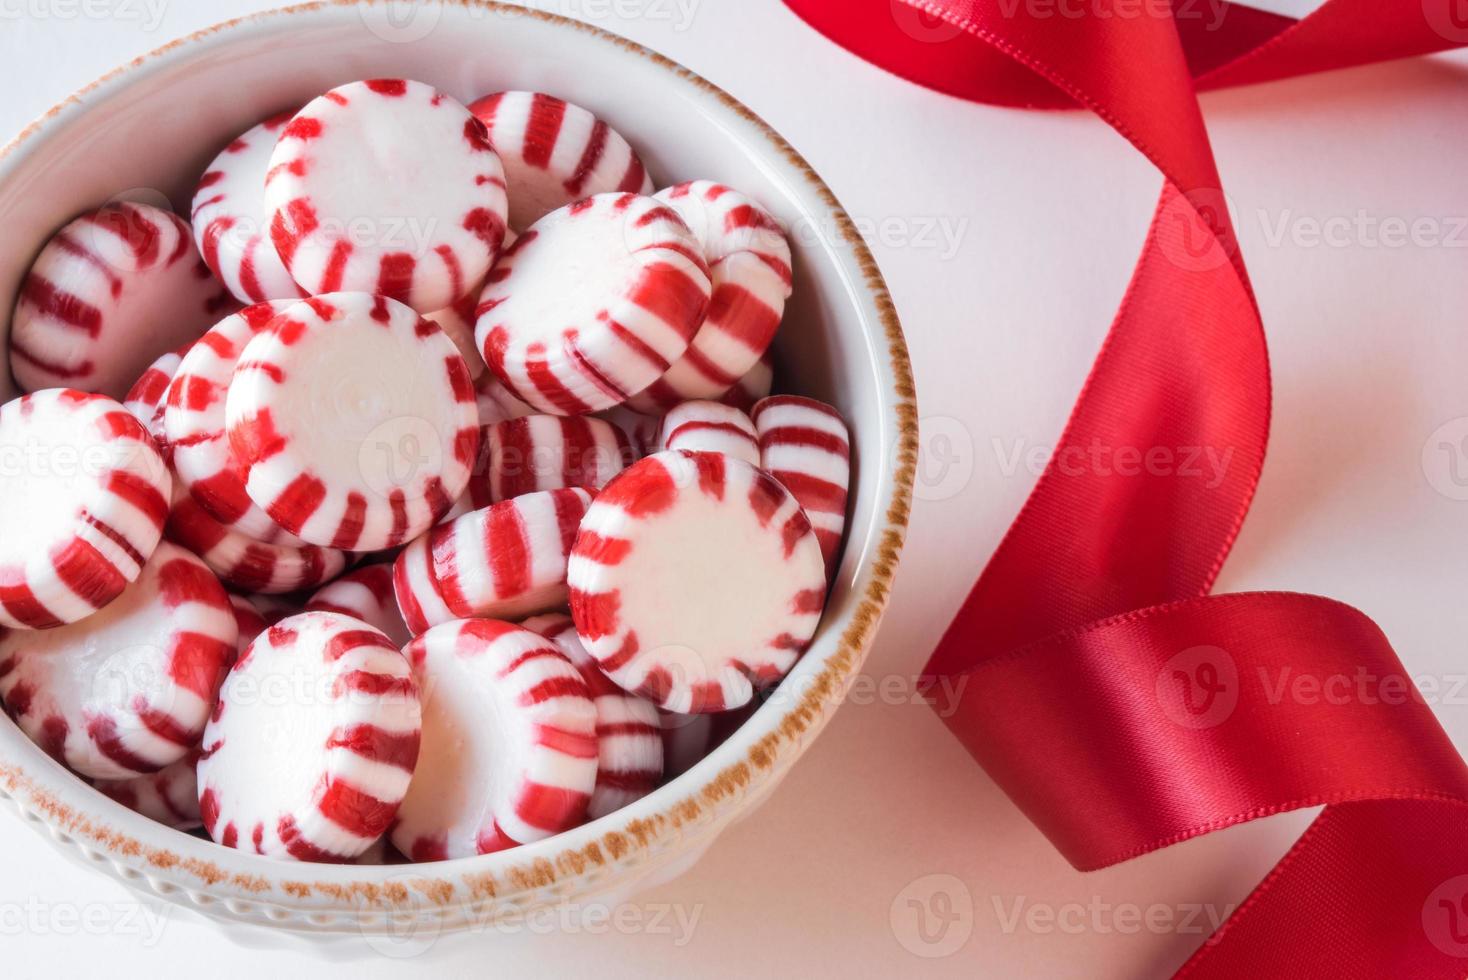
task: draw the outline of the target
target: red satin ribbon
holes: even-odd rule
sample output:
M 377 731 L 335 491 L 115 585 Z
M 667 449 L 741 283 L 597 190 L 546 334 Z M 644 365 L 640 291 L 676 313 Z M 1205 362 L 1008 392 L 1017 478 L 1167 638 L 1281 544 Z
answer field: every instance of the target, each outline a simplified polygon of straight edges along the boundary
M 916 0 L 786 0 L 803 19 L 848 49 L 912 81 L 977 102 L 1047 108 L 1086 106 L 1101 116 L 1159 167 L 1167 181 L 1133 279 L 1055 455 L 927 667 L 933 691 L 958 691 L 941 714 L 963 744 L 1077 868 L 1095 869 L 1265 814 L 1329 804 L 1293 849 L 1178 975 L 1195 979 L 1273 976 L 1458 978 L 1468 974 L 1468 878 L 1468 802 L 1468 768 L 1420 698 L 1384 636 L 1363 614 L 1331 600 L 1283 592 L 1208 596 L 1258 485 L 1269 428 L 1270 378 L 1262 325 L 1234 238 L 1195 92 L 1446 50 L 1468 41 L 1468 18 L 1455 18 L 1455 0 L 1333 0 L 1300 21 L 1209 0 Z M 1207 447 L 1231 460 L 1221 483 L 1069 465 L 1096 446 L 1110 452 Z M 1300 676 L 1326 693 L 1320 698 L 1294 695 Z

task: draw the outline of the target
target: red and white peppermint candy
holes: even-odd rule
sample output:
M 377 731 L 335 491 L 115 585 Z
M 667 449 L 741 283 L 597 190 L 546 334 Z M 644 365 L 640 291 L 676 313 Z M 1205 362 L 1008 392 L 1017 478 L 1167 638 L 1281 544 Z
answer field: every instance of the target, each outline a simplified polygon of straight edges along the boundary
M 189 345 L 179 350 L 161 355 L 139 378 L 125 396 L 122 405 L 139 420 L 167 458 L 168 454 L 165 445 L 164 416 L 168 388 L 188 350 Z
M 268 331 L 257 334 L 243 350 L 229 387 L 226 406 L 228 439 L 233 458 L 246 469 L 246 490 L 251 500 L 277 524 L 309 543 L 345 550 L 366 551 L 392 548 L 421 534 L 447 512 L 468 484 L 480 441 L 475 393 L 462 357 L 441 330 L 395 300 L 361 293 L 336 293 L 295 303 L 279 314 Z
M 375 79 L 342 85 L 311 101 L 285 126 L 270 158 L 264 194 L 272 241 L 290 275 L 311 294 L 357 291 L 386 295 L 426 314 L 455 303 L 481 281 L 499 256 L 505 236 L 507 205 L 503 168 L 482 124 L 461 104 L 422 82 L 399 79 Z
M 303 544 L 285 535 L 273 519 L 250 499 L 246 490 L 244 468 L 233 456 L 226 429 L 226 399 L 233 372 L 246 345 L 272 323 L 276 314 L 291 308 L 295 301 L 273 301 L 255 304 L 216 323 L 188 352 L 170 384 L 164 409 L 164 432 L 176 478 L 214 519 L 238 533 L 257 540 Z
M 793 283 L 790 248 L 777 221 L 753 200 L 725 186 L 709 181 L 698 181 L 663 190 L 656 197 L 674 208 L 696 235 L 712 276 L 712 295 L 707 317 L 684 355 L 658 381 L 632 399 L 632 408 L 650 412 L 669 409 L 683 400 L 716 398 L 738 383 L 767 350 L 779 326 Z
M 391 563 L 380 563 L 359 568 L 326 586 L 311 597 L 306 606 L 307 611 L 333 612 L 356 618 L 381 631 L 399 648 L 406 645 L 413 637 L 406 625 L 396 603 L 393 585 L 393 567 Z
M 272 536 L 275 540 L 255 540 L 221 524 L 184 490 L 176 488 L 166 530 L 168 538 L 196 553 L 222 581 L 235 588 L 262 594 L 283 594 L 316 587 L 340 574 L 348 562 L 348 556 L 339 550 L 301 543 L 283 530 Z
M 754 425 L 747 415 L 737 409 L 711 401 L 689 401 L 676 406 L 664 418 L 661 433 L 661 449 L 667 450 L 707 451 L 726 454 L 754 466 L 760 466 L 759 439 Z
M 477 287 L 453 305 L 425 315 L 425 319 L 434 322 L 453 342 L 463 358 L 476 385 L 488 372 L 475 340 L 475 322 L 479 291 Z
M 502 158 L 509 190 L 509 221 L 512 228 L 522 231 L 552 211 L 597 194 L 613 192 L 652 194 L 654 186 L 643 164 L 626 140 L 586 109 L 542 93 L 511 91 L 486 95 L 468 107 L 485 124 L 491 142 Z
M 601 194 L 552 213 L 523 234 L 490 275 L 480 301 L 476 337 L 488 366 L 519 398 L 549 414 L 578 415 L 613 407 L 650 384 L 684 353 L 703 320 L 709 297 L 709 272 L 693 235 L 672 208 L 652 198 L 629 194 Z
M 199 336 L 230 301 L 195 251 L 187 224 L 171 213 L 147 205 L 119 202 L 85 214 L 68 224 L 46 244 L 21 285 L 10 332 L 11 368 L 17 383 L 26 391 L 63 386 L 122 398 L 147 366 L 159 356 Z
M 536 409 L 517 398 L 492 372 L 485 370 L 476 383 L 476 397 L 481 425 L 487 426 L 495 423 L 538 413 Z M 475 358 L 483 364 L 483 357 L 476 352 Z
M 246 650 L 225 681 L 203 740 L 204 753 L 198 768 L 202 822 L 216 843 L 281 859 L 314 862 L 346 862 L 366 852 L 389 827 L 408 788 L 419 754 L 422 708 L 408 662 L 383 634 L 350 617 L 316 612 L 294 616 L 268 629 Z
M 253 304 L 268 300 L 301 298 L 306 295 L 285 268 L 270 238 L 264 194 L 265 180 L 277 139 L 295 112 L 285 112 L 262 122 L 231 142 L 210 165 L 201 178 L 193 200 L 191 213 L 195 242 L 206 264 L 239 302 Z
M 833 567 L 838 556 L 845 523 L 850 467 L 850 448 L 847 426 L 840 414 L 830 406 L 810 398 L 782 395 L 764 399 L 755 406 L 753 418 L 760 437 L 761 465 L 786 487 L 803 507 L 817 535 L 828 567 Z
M 536 841 L 576 826 L 583 820 L 596 781 L 598 753 L 596 708 L 577 669 L 543 636 L 509 623 L 483 619 L 443 623 L 413 641 L 406 651 L 424 696 L 422 756 L 391 836 L 393 844 L 415 862 L 441 861 L 493 852 Z
M 596 418 L 531 415 L 488 426 L 484 431 L 486 466 L 471 480 L 470 492 L 477 508 L 534 492 L 578 486 L 598 490 L 636 459 L 626 433 L 609 422 Z
M 195 747 L 182 759 L 155 773 L 124 780 L 102 780 L 94 783 L 95 789 L 126 807 L 152 820 L 183 831 L 193 830 L 201 826 L 196 768 L 201 749 Z
M 226 593 L 212 573 L 193 555 L 168 543 L 160 544 L 137 581 L 110 605 L 84 622 L 42 632 L 10 630 L 0 635 L 0 698 L 21 729 L 47 752 L 85 777 L 114 780 L 155 772 L 182 759 L 197 744 L 214 703 L 215 691 L 235 651 L 237 628 Z
M 398 558 L 393 571 L 397 601 L 410 630 L 416 635 L 433 626 L 459 619 L 490 618 L 516 619 L 562 607 L 566 600 L 566 562 L 592 495 L 579 487 L 528 494 L 474 512 L 435 529 L 411 543 Z
M 672 451 L 647 457 L 615 478 L 594 501 L 585 516 L 568 567 L 571 611 L 583 643 L 613 681 L 669 710 L 685 713 L 717 712 L 741 707 L 785 675 L 807 646 L 819 622 L 825 598 L 824 562 L 811 525 L 795 499 L 766 472 L 724 455 Z
M 248 597 L 236 594 L 230 594 L 229 599 L 239 634 L 236 646 L 236 654 L 243 654 L 244 650 L 263 632 L 271 625 L 260 608 Z
M 0 625 L 18 629 L 46 629 L 84 619 L 114 600 L 135 580 L 160 540 L 172 482 L 163 459 L 142 423 L 113 399 L 70 389 L 53 389 L 24 396 L 0 407 L 0 501 Z
M 550 639 L 580 672 L 596 707 L 599 760 L 596 783 L 587 812 L 589 819 L 599 819 L 647 795 L 658 785 L 663 773 L 663 738 L 659 711 L 651 702 L 625 691 L 607 677 L 581 643 L 570 616 L 562 614 L 552 614 L 525 621 L 524 627 Z
M 731 388 L 715 400 L 749 414 L 759 401 L 769 396 L 773 388 L 774 372 L 774 364 L 771 352 L 767 351 L 754 367 Z

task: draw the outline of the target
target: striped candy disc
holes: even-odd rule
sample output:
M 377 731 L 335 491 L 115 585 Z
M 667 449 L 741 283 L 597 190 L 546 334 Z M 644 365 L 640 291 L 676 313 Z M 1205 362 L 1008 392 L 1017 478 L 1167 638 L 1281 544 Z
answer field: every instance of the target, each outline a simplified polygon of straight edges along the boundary
M 271 517 L 251 500 L 246 491 L 244 470 L 232 453 L 226 429 L 226 399 L 233 372 L 247 343 L 271 324 L 276 314 L 290 308 L 294 301 L 272 301 L 253 305 L 220 321 L 204 334 L 183 359 L 168 389 L 162 425 L 176 479 L 215 520 L 241 534 L 256 540 L 303 544 L 286 536 Z
M 64 227 L 43 248 L 20 287 L 10 334 L 11 370 L 23 391 L 65 386 L 120 398 L 154 359 L 196 338 L 231 302 L 201 260 L 191 240 L 189 227 L 173 214 L 147 205 L 119 202 L 85 214 Z
M 488 426 L 484 431 L 485 465 L 471 481 L 470 490 L 476 508 L 534 492 L 578 486 L 598 490 L 635 459 L 625 432 L 610 423 L 596 418 L 532 415 Z
M 24 396 L 0 407 L 0 446 L 7 451 L 0 473 L 0 626 L 23 629 L 46 629 L 82 620 L 113 601 L 136 578 L 159 542 L 167 515 L 171 480 L 164 461 L 142 423 L 111 398 L 68 389 L 53 389 Z
M 663 740 L 659 711 L 651 702 L 625 691 L 607 677 L 581 643 L 570 616 L 562 614 L 553 614 L 526 621 L 523 626 L 550 639 L 580 672 L 596 707 L 599 760 L 596 782 L 588 809 L 588 817 L 593 820 L 610 814 L 647 795 L 658 785 L 663 773 Z
M 356 620 L 335 614 L 315 612 L 289 618 L 266 630 L 245 652 L 228 676 L 203 739 L 204 752 L 198 771 L 202 820 L 211 837 L 220 844 L 280 859 L 323 863 L 350 861 L 368 850 L 389 828 L 407 789 L 420 753 L 421 713 L 418 690 L 406 659 L 383 634 Z
M 21 729 L 47 752 L 85 777 L 115 780 L 155 772 L 180 760 L 198 743 L 222 676 L 235 652 L 237 628 L 226 593 L 212 573 L 193 555 L 168 543 L 160 544 L 137 581 L 107 608 L 82 622 L 43 632 L 9 630 L 0 635 L 0 698 Z
M 245 468 L 247 495 L 277 524 L 309 543 L 345 550 L 366 551 L 396 547 L 433 526 L 466 488 L 479 446 L 478 412 L 465 361 L 441 330 L 398 302 L 362 293 L 336 293 L 293 304 L 278 315 L 269 330 L 256 335 L 243 350 L 229 387 L 225 414 L 232 457 Z
M 509 219 L 512 229 L 524 230 L 549 213 L 590 196 L 613 191 L 651 195 L 654 186 L 641 161 L 624 138 L 584 108 L 543 93 L 512 91 L 488 95 L 471 104 L 469 109 L 486 125 L 491 142 L 502 158 L 509 190 Z
M 820 620 L 825 596 L 825 575 L 819 545 L 804 513 L 791 495 L 764 471 L 722 454 L 671 451 L 645 458 L 613 480 L 587 509 L 568 567 L 571 611 L 583 643 L 613 681 L 673 712 L 696 713 L 730 710 L 747 704 L 757 691 L 779 682 L 805 650 Z
M 201 177 L 191 208 L 194 240 L 207 265 L 239 302 L 253 304 L 267 300 L 301 298 L 307 295 L 288 273 L 270 238 L 264 194 L 265 179 L 277 139 L 295 112 L 286 112 L 268 119 L 229 143 Z
M 707 267 L 692 233 L 673 210 L 655 199 L 631 194 L 601 194 L 551 213 L 523 234 L 490 275 L 480 301 L 476 336 L 489 368 L 520 398 L 544 412 L 563 415 L 587 414 L 619 404 L 657 379 L 685 350 L 704 318 L 710 291 Z
M 310 294 L 360 290 L 390 297 L 424 313 L 440 310 L 459 300 L 483 279 L 502 250 L 506 227 L 507 203 L 503 168 L 482 124 L 463 105 L 424 83 L 400 79 L 375 79 L 342 85 L 311 101 L 285 126 L 270 158 L 264 192 L 272 242 L 290 275 Z
M 846 422 L 834 408 L 814 399 L 783 395 L 764 399 L 754 407 L 753 418 L 760 437 L 761 465 L 785 486 L 803 507 L 816 533 L 829 569 L 834 569 L 844 531 L 850 469 L 850 447 Z
M 170 457 L 165 444 L 164 417 L 168 388 L 191 344 L 177 351 L 163 354 L 150 365 L 129 390 L 123 400 L 122 405 L 140 421 L 158 446 L 166 459 Z
M 754 466 L 760 466 L 758 436 L 754 425 L 747 415 L 737 409 L 712 401 L 689 401 L 676 406 L 664 418 L 661 431 L 661 449 L 666 450 L 680 450 L 718 452 L 734 457 Z
M 381 563 L 363 567 L 343 576 L 315 593 L 306 604 L 307 611 L 335 612 L 358 619 L 382 631 L 399 648 L 406 645 L 412 637 L 397 606 L 393 586 L 393 567 L 391 563 Z
M 435 625 L 459 619 L 482 617 L 516 619 L 562 607 L 566 600 L 566 562 L 580 523 L 592 498 L 586 490 L 575 488 L 527 494 L 472 513 L 436 528 L 410 544 L 395 562 L 394 583 L 398 604 L 411 631 L 416 635 Z
M 419 765 L 391 836 L 397 848 L 416 862 L 440 861 L 493 852 L 536 841 L 576 826 L 584 819 L 596 779 L 598 761 L 597 716 L 587 688 L 576 668 L 545 637 L 509 623 L 483 619 L 445 623 L 416 638 L 406 651 L 424 696 L 423 749 Z
M 95 789 L 124 806 L 148 818 L 179 830 L 192 830 L 201 827 L 196 769 L 201 750 L 195 747 L 184 758 L 155 773 L 124 780 L 102 780 L 94 783 Z
M 282 530 L 272 537 L 277 540 L 255 540 L 219 523 L 183 489 L 176 488 L 166 530 L 169 539 L 188 548 L 200 557 L 221 580 L 233 588 L 261 594 L 283 594 L 316 587 L 340 574 L 348 562 L 348 556 L 341 551 L 301 543 Z
M 645 411 L 665 410 L 684 400 L 716 398 L 727 391 L 755 365 L 768 348 L 780 324 L 793 285 L 790 248 L 777 221 L 747 196 L 709 180 L 675 186 L 656 196 L 676 210 L 695 234 L 712 275 L 712 297 L 706 319 L 684 355 L 658 381 L 632 399 L 632 407 Z

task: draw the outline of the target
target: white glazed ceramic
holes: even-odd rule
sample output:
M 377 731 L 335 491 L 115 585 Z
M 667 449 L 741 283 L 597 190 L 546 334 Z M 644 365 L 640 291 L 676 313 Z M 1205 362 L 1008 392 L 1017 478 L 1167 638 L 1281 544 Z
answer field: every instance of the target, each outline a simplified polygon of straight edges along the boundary
M 855 432 L 850 539 L 823 625 L 812 648 L 770 702 L 728 742 L 686 775 L 622 812 L 541 843 L 475 859 L 406 867 L 333 867 L 277 863 L 166 829 L 126 810 L 71 776 L 29 742 L 9 720 L 0 719 L 0 796 L 63 851 L 138 889 L 222 920 L 255 924 L 324 941 L 411 928 L 434 935 L 475 928 L 551 904 L 619 901 L 687 870 L 725 828 L 763 801 L 830 717 L 874 638 L 903 543 L 916 456 L 916 407 L 903 336 L 880 275 L 848 216 L 816 174 L 778 134 L 724 92 L 660 55 L 583 24 L 516 7 L 484 2 L 423 3 L 411 9 L 364 0 L 336 0 L 245 18 L 183 39 L 121 68 L 56 107 L 0 151 L 0 310 L 10 310 L 26 267 L 49 235 L 76 214 L 116 196 L 156 200 L 160 191 L 185 215 L 194 182 L 218 148 L 261 118 L 295 105 L 335 85 L 363 77 L 403 76 L 421 79 L 465 100 L 503 88 L 534 88 L 558 94 L 591 108 L 632 140 L 659 182 L 713 177 L 761 199 L 792 232 L 798 282 L 776 351 L 783 372 L 798 376 L 797 390 L 839 405 Z

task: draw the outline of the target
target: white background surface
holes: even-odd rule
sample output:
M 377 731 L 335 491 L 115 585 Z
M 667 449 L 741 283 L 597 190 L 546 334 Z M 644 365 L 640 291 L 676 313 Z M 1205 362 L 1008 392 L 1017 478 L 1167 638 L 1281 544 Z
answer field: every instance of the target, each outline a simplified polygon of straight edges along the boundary
M 555 0 L 535 4 L 595 22 L 660 50 L 731 91 L 788 136 L 863 222 L 902 314 L 916 367 L 927 449 L 910 540 L 890 613 L 866 672 L 905 693 L 912 679 L 1036 476 L 1008 465 L 1017 450 L 1046 446 L 1056 437 L 1128 279 L 1160 183 L 1149 164 L 1088 114 L 1027 114 L 967 105 L 892 79 L 820 39 L 773 0 Z M 1468 148 L 1468 73 L 1449 60 L 1377 68 L 1206 97 L 1205 108 L 1271 338 L 1277 387 L 1275 435 L 1260 497 L 1220 588 L 1284 588 L 1328 594 L 1365 608 L 1387 630 L 1412 675 L 1435 685 L 1439 718 L 1461 746 L 1468 747 L 1464 531 L 1468 512 L 1435 429 L 1467 416 L 1468 190 L 1460 165 Z M 890 975 L 899 971 L 951 977 L 1167 976 L 1273 864 L 1309 819 L 1301 813 L 1253 823 L 1092 875 L 1074 873 L 959 749 L 929 710 L 899 696 L 848 705 L 767 806 L 728 834 L 690 875 L 642 898 L 642 931 L 476 937 L 442 944 L 407 960 L 372 955 L 355 967 L 365 977 L 429 970 L 445 976 Z M 236 951 L 214 928 L 173 909 L 138 908 L 123 888 L 62 860 L 17 821 L 0 820 L 0 945 L 7 975 L 142 975 L 303 976 L 323 968 L 306 953 Z M 191 30 L 271 4 L 234 0 L 0 0 L 1 137 L 108 68 Z M 944 908 L 958 910 L 940 942 L 924 943 L 910 899 L 937 889 L 948 894 L 927 906 L 933 931 Z M 1395 245 L 1385 220 L 1419 221 L 1418 242 Z

